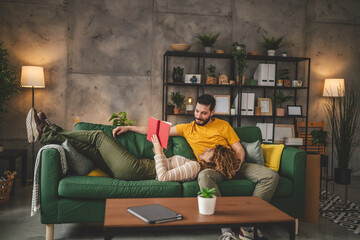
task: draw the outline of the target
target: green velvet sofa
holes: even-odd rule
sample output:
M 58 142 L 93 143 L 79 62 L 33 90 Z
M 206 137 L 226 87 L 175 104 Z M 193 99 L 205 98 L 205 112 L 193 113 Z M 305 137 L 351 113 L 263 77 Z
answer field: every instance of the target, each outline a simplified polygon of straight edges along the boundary
M 62 175 L 58 150 L 53 149 L 42 150 L 41 161 L 41 224 L 47 224 L 47 239 L 52 239 L 55 224 L 68 223 L 100 223 L 104 221 L 105 203 L 105 198 L 137 198 L 166 197 L 195 197 L 199 190 L 197 181 L 183 182 L 162 182 L 155 180 L 127 181 L 110 178 L 99 177 Z M 271 203 L 278 208 L 297 219 L 303 217 L 304 209 L 304 203 L 306 156 L 304 151 L 290 147 L 285 147 L 282 154 L 279 172 L 280 177 L 277 189 Z M 137 157 L 153 159 L 152 144 L 146 140 L 146 136 L 132 132 L 128 132 L 116 138 L 120 144 Z M 256 184 L 246 179 L 225 181 L 219 185 L 222 196 L 251 196 Z M 183 137 L 171 137 L 168 144 L 168 148 L 165 152 L 166 156 L 179 155 L 190 157 L 194 154 Z M 234 129 L 242 141 L 253 142 L 261 139 L 260 129 L 256 127 L 240 127 Z M 111 136 L 113 126 L 80 122 L 75 126 L 74 130 L 102 130 Z

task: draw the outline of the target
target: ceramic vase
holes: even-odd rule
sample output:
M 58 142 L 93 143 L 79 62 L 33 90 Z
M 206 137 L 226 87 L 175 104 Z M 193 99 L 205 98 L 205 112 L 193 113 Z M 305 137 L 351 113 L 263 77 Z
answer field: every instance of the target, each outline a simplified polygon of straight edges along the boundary
M 267 50 L 268 54 L 268 56 L 275 56 L 275 54 L 276 50 Z

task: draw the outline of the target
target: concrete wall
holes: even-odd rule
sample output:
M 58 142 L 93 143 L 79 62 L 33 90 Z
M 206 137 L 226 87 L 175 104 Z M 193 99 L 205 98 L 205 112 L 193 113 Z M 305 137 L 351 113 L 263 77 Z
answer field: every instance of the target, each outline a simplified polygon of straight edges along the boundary
M 20 70 L 22 65 L 39 65 L 45 67 L 46 89 L 35 89 L 35 105 L 38 110 L 45 111 L 50 119 L 54 122 L 66 128 L 72 128 L 76 118 L 85 121 L 106 124 L 112 112 L 126 111 L 130 119 L 137 121 L 138 125 L 146 124 L 149 115 L 161 118 L 162 94 L 162 75 L 163 55 L 171 43 L 184 42 L 191 44 L 191 51 L 202 51 L 193 35 L 203 32 L 221 32 L 220 43 L 215 47 L 230 52 L 230 45 L 234 40 L 246 44 L 249 51 L 262 51 L 258 45 L 262 39 L 261 34 L 278 37 L 284 36 L 285 49 L 290 56 L 306 56 L 312 58 L 311 73 L 310 120 L 325 119 L 321 105 L 321 91 L 324 77 L 344 77 L 346 81 L 359 85 L 357 78 L 360 72 L 356 65 L 360 61 L 359 46 L 360 23 L 359 2 L 355 0 L 336 1 L 268 0 L 181 0 L 176 1 L 164 0 L 92 0 L 88 1 L 74 0 L 22 0 L 8 1 L 0 0 L 0 38 L 9 48 L 12 63 Z M 1 130 L 0 139 L 7 147 L 27 147 L 24 119 L 28 110 L 31 106 L 31 89 L 22 89 L 21 94 L 16 95 L 10 104 L 10 111 L 4 115 L 6 127 Z M 353 169 L 360 169 L 359 158 L 353 158 Z M 177 124 L 185 119 L 174 118 L 170 120 Z M 246 75 L 251 76 L 250 69 Z

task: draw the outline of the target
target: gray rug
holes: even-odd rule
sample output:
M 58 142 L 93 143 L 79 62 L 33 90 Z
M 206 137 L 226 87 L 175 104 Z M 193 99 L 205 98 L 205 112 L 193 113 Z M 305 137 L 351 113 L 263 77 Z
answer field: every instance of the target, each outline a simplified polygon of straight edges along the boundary
M 325 191 L 321 194 L 319 210 L 321 216 L 329 219 L 335 223 L 360 236 L 360 208 L 355 203 L 348 201 L 345 205 L 345 200 L 341 197 L 337 195 L 328 195 L 325 199 Z

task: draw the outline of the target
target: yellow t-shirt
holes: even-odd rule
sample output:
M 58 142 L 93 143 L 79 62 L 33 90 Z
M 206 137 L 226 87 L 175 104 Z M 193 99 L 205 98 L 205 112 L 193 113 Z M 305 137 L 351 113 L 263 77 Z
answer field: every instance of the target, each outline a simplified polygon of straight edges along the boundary
M 193 150 L 196 157 L 198 160 L 198 155 L 204 152 L 206 148 L 213 148 L 217 145 L 223 145 L 229 147 L 240 140 L 235 132 L 228 122 L 215 118 L 213 122 L 204 126 L 200 126 L 195 123 L 195 121 L 187 124 L 180 124 L 176 125 L 176 129 L 179 136 L 183 136 L 187 141 Z

